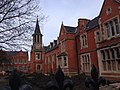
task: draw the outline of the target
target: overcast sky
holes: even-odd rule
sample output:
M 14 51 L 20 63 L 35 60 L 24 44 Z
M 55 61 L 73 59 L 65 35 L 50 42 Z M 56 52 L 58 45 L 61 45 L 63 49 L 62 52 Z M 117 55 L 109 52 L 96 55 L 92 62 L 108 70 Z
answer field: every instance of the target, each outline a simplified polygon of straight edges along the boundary
M 63 20 L 63 24 L 67 26 L 71 26 L 76 27 L 77 25 L 78 19 L 81 18 L 85 18 L 92 19 L 99 15 L 99 13 L 101 9 L 103 2 L 103 0 L 40 0 L 40 4 L 42 8 L 43 13 L 47 16 L 48 16 L 47 21 L 46 23 L 45 21 L 43 28 L 42 27 L 41 31 L 43 35 L 43 41 L 44 45 L 47 45 L 59 36 L 60 27 Z

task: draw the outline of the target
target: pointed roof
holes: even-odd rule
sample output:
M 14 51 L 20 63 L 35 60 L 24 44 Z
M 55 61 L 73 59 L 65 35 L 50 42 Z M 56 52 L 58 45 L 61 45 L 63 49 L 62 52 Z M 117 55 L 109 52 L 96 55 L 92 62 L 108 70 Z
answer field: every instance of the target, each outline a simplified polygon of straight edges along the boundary
M 35 34 L 41 34 L 41 31 L 40 30 L 38 18 L 37 18 L 35 30 Z
M 64 27 L 66 32 L 69 33 L 75 33 L 77 29 L 77 27 L 68 26 L 64 26 L 63 21 L 62 22 L 61 27 Z
M 75 28 L 77 27 L 65 26 L 64 27 L 67 33 L 75 33 L 77 29 Z
M 88 23 L 86 26 L 86 30 L 90 30 L 98 26 L 99 24 L 98 25 L 99 16 L 96 17 L 90 21 Z

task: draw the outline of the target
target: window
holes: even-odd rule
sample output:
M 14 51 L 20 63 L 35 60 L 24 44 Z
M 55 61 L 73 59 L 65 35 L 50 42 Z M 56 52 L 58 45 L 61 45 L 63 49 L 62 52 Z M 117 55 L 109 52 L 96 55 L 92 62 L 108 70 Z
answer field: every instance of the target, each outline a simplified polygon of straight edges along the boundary
M 96 34 L 96 42 L 100 42 L 101 40 L 101 35 L 99 31 L 97 31 Z
M 64 51 L 65 49 L 65 41 L 61 41 L 61 51 Z
M 115 54 L 113 49 L 110 49 L 112 58 L 113 60 L 115 58 Z
M 20 59 L 20 63 L 22 63 L 22 59 Z
M 105 26 L 107 34 L 107 37 L 110 37 L 110 28 L 108 23 L 106 23 Z
M 110 55 L 109 50 L 106 50 L 107 58 L 108 59 L 110 59 Z
M 90 54 L 83 54 L 85 55 L 81 55 L 82 61 L 82 68 L 84 72 L 86 72 L 90 71 Z
M 119 71 L 120 69 L 120 48 L 118 47 L 113 47 L 115 48 L 110 48 L 103 50 L 101 50 L 101 56 L 103 68 L 104 71 Z
M 59 57 L 58 61 L 58 65 L 60 65 L 62 67 L 61 57 L 60 59 Z
M 83 48 L 87 47 L 87 38 L 86 34 L 82 34 L 84 35 L 81 35 L 81 47 Z
M 40 53 L 36 53 L 36 60 L 39 60 L 40 58 Z
M 114 20 L 116 32 L 117 35 L 118 33 L 119 35 L 120 31 L 118 20 L 116 17 Z
M 102 57 L 102 60 L 105 60 L 105 53 L 102 49 L 101 53 Z
M 108 7 L 106 10 L 106 14 L 109 15 L 112 11 L 111 7 Z
M 105 23 L 105 27 L 106 33 L 107 38 L 109 38 L 117 35 L 120 34 L 120 30 L 118 18 L 115 18 Z
M 26 64 L 26 60 L 24 60 L 25 65 Z
M 63 58 L 64 62 L 64 66 L 67 66 L 67 57 L 65 55 Z
M 115 34 L 115 30 L 114 29 L 113 22 L 111 21 L 109 22 L 112 35 L 113 37 Z
M 116 54 L 118 59 L 119 57 L 120 59 L 120 52 L 119 48 L 115 48 Z
M 102 60 L 103 70 L 106 70 L 106 64 L 105 55 L 105 51 L 102 50 L 101 52 Z

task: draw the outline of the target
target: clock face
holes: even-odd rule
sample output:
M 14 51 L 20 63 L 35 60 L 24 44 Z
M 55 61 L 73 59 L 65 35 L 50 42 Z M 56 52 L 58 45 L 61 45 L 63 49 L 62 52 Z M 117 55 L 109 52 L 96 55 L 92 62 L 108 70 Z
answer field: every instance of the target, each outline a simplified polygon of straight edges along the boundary
M 36 49 L 40 49 L 40 45 L 36 45 Z

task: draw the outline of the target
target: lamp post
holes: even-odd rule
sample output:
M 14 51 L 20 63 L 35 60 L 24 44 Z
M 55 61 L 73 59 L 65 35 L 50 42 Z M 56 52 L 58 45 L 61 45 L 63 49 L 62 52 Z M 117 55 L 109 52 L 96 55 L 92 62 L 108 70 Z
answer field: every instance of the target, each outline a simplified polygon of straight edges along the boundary
M 99 77 L 99 73 L 95 66 L 96 65 L 92 65 L 91 74 L 91 78 L 87 77 L 85 81 L 85 86 L 89 88 L 91 85 L 93 88 L 93 90 L 99 90 L 99 86 L 101 85 L 105 85 L 106 83 L 106 82 L 105 78 L 101 77 Z

